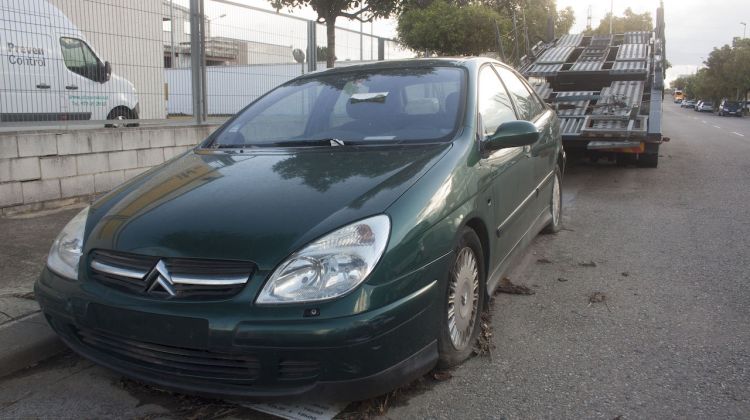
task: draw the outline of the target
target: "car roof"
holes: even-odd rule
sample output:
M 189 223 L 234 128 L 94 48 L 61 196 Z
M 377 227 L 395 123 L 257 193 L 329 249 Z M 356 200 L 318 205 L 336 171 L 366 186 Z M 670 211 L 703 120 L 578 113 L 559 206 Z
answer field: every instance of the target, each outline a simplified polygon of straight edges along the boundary
M 474 68 L 486 62 L 490 62 L 500 64 L 504 64 L 499 61 L 488 57 L 444 57 L 442 58 L 424 58 L 391 60 L 379 61 L 370 63 L 350 65 L 346 65 L 314 72 L 297 78 L 301 79 L 323 75 L 340 74 L 355 71 L 387 69 L 432 67 L 439 66 Z

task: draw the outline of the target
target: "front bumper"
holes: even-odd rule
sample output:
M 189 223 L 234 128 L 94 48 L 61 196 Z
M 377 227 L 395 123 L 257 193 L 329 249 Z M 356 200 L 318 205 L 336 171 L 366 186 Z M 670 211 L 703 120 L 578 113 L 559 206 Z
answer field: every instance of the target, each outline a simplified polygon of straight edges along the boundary
M 35 287 L 37 299 L 50 324 L 68 346 L 84 357 L 134 379 L 167 389 L 213 397 L 238 398 L 310 397 L 344 401 L 358 400 L 381 394 L 428 372 L 437 361 L 438 298 L 442 293 L 438 279 L 385 307 L 350 316 L 331 319 L 302 319 L 295 321 L 236 321 L 217 312 L 215 304 L 211 309 L 183 302 L 175 303 L 170 313 L 147 306 L 134 297 L 129 303 L 116 291 L 92 294 L 78 283 L 61 278 L 45 269 Z

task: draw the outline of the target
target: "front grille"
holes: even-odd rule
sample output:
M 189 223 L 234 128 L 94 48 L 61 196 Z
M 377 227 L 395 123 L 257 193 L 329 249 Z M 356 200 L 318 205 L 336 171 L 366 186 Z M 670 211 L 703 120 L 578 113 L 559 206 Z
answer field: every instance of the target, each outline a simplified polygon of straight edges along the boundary
M 279 362 L 278 371 L 278 379 L 284 381 L 310 380 L 317 378 L 320 373 L 320 363 L 316 361 L 307 361 L 283 360 Z
M 240 385 L 250 385 L 258 379 L 260 372 L 260 363 L 257 357 L 245 354 L 227 353 L 170 346 L 129 339 L 109 334 L 96 330 L 74 328 L 74 333 L 81 343 L 108 356 L 157 373 L 178 376 L 198 380 Z
M 238 293 L 245 285 L 256 269 L 253 263 L 244 261 L 177 258 L 167 258 L 111 251 L 95 250 L 90 255 L 90 276 L 93 280 L 125 292 L 159 298 L 178 299 L 217 299 L 228 298 Z

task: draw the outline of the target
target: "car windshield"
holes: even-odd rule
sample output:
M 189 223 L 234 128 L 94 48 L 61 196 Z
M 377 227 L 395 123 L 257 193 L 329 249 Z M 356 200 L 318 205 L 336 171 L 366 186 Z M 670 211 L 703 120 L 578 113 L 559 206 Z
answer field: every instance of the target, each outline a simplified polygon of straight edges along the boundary
M 457 129 L 460 105 L 464 96 L 465 70 L 452 67 L 414 67 L 416 68 L 354 70 L 350 72 L 325 73 L 292 81 L 274 90 L 244 110 L 215 136 L 209 147 L 224 148 L 322 143 L 334 145 L 432 141 L 451 138 Z
M 739 107 L 739 102 L 727 101 L 729 102 L 725 102 L 724 106 L 729 107 Z

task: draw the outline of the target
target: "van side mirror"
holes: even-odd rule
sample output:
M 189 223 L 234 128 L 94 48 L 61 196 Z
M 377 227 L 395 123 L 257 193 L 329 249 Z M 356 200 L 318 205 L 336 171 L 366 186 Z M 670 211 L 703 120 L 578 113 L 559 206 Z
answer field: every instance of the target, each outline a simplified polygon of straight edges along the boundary
M 105 61 L 100 71 L 101 77 L 100 81 L 103 83 L 110 80 L 111 78 L 112 69 L 111 65 L 109 61 Z
M 484 149 L 491 151 L 507 148 L 525 146 L 535 143 L 539 139 L 540 134 L 535 125 L 527 121 L 512 121 L 501 124 L 497 129 L 496 132 L 487 139 L 484 143 Z

